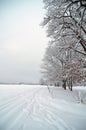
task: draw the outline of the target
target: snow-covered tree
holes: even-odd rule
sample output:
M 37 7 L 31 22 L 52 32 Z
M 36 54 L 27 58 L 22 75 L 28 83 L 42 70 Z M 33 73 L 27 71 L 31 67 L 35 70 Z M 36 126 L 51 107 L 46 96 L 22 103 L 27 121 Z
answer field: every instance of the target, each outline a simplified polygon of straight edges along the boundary
M 50 36 L 50 43 L 46 51 L 43 62 L 44 62 L 43 67 L 45 71 L 46 76 L 49 81 L 53 82 L 57 80 L 57 75 L 59 75 L 60 79 L 63 83 L 63 86 L 66 90 L 66 82 L 68 81 L 69 86 L 72 86 L 72 82 L 77 82 L 82 79 L 81 77 L 86 77 L 81 75 L 84 75 L 85 72 L 81 72 L 80 67 L 80 65 L 78 69 L 77 66 L 79 63 L 79 61 L 85 61 L 86 51 L 86 1 L 84 0 L 43 0 L 44 4 L 45 4 L 46 14 L 42 23 L 43 26 L 47 26 L 47 34 L 49 38 Z M 70 69 L 66 68 L 70 65 Z M 59 68 L 59 64 L 60 62 L 60 66 Z M 60 73 L 59 71 L 60 69 Z
M 43 1 L 45 4 L 45 8 L 47 11 L 46 16 L 44 18 L 43 25 L 47 25 L 48 27 L 48 31 L 47 29 L 48 35 L 48 36 L 52 38 L 52 40 L 54 43 L 57 42 L 58 39 L 64 39 L 67 45 L 67 48 L 73 49 L 73 50 L 83 54 L 84 55 L 86 55 L 86 5 L 86 1 L 84 0 L 53 0 L 43 0 Z M 69 39 L 71 40 L 68 40 Z
M 55 84 L 53 85 L 58 84 L 59 84 L 60 81 L 61 83 L 62 71 L 62 65 L 63 59 L 61 59 L 61 56 L 58 56 L 57 53 L 58 50 L 55 49 L 58 49 L 53 46 L 49 45 L 46 50 L 45 56 L 44 56 L 42 65 L 41 66 L 42 72 L 44 76 L 44 77 L 47 81 L 48 84 Z
M 69 88 L 72 90 L 73 83 L 79 82 L 77 83 L 79 83 L 83 81 L 86 82 L 86 60 L 80 60 L 76 62 L 73 61 L 72 63 L 71 61 L 66 63 L 64 66 L 63 76 L 64 75 L 66 77 Z
M 45 81 L 42 77 L 39 82 L 40 85 L 46 85 L 46 79 Z

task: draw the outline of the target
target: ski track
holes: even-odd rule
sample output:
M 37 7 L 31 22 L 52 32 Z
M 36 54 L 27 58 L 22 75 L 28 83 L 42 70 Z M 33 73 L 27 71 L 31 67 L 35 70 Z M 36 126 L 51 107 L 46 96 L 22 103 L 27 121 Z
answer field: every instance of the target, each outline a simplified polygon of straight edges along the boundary
M 75 111 L 72 111 L 71 104 L 64 102 L 63 101 L 63 100 L 60 101 L 53 98 L 52 97 L 48 90 L 46 86 L 44 87 L 33 87 L 25 86 L 21 85 L 23 86 L 15 86 L 14 85 L 15 89 L 12 87 L 11 86 L 6 88 L 6 91 L 4 86 L 3 90 L 1 85 L 0 87 L 0 96 L 1 94 L 0 101 L 0 130 L 86 130 L 86 114 L 80 113 L 77 111 L 78 107 L 80 107 L 75 104 L 73 105 L 75 109 Z M 85 109 L 86 111 L 86 106 Z

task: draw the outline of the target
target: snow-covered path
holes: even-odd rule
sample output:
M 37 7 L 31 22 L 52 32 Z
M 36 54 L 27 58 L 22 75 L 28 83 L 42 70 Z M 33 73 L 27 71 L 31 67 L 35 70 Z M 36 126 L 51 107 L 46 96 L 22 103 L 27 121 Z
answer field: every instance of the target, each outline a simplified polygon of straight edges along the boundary
M 43 86 L 33 86 L 19 85 L 21 86 L 15 85 L 11 85 L 7 86 L 3 85 L 4 86 L 0 86 L 0 130 L 86 130 L 86 105 L 71 103 L 73 102 L 67 102 L 62 99 L 52 98 L 52 96 L 49 92 L 46 86 L 42 87 Z

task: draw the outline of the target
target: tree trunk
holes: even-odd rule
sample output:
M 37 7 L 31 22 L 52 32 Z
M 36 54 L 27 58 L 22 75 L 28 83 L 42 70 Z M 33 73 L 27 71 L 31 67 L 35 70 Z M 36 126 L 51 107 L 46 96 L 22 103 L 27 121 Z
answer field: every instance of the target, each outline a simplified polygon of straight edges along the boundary
M 72 81 L 72 76 L 70 79 L 70 90 L 72 91 L 73 84 Z
M 66 91 L 66 80 L 63 80 L 63 84 L 62 86 Z
M 73 84 L 72 79 L 72 77 L 71 77 L 67 79 L 67 82 L 68 88 L 72 91 Z
M 70 85 L 70 89 L 72 92 L 72 79 Z

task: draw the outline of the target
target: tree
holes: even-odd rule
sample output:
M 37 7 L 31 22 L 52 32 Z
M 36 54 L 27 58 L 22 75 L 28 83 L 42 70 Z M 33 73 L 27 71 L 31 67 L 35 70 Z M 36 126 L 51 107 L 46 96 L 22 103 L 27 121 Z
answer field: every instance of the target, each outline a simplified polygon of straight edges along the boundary
M 86 24 L 86 1 L 84 0 L 44 0 L 45 5 L 45 9 L 47 10 L 46 16 L 44 18 L 43 25 L 47 25 L 48 27 L 48 31 L 47 29 L 48 35 L 48 36 L 52 38 L 53 43 L 57 42 L 58 39 L 61 39 L 65 41 L 67 46 L 67 48 L 73 49 L 75 51 L 84 55 L 86 55 Z M 68 40 L 69 38 L 70 40 L 70 41 Z
M 42 72 L 44 77 L 47 81 L 48 84 L 53 84 L 53 85 L 57 84 L 61 81 L 62 73 L 62 65 L 60 59 L 61 61 L 60 56 L 58 59 L 57 54 L 57 50 L 54 49 L 57 49 L 53 46 L 49 45 L 46 50 L 45 56 L 44 56 L 42 65 L 41 66 Z
M 41 86 L 42 85 L 46 85 L 46 82 L 42 77 L 39 82 Z
M 86 82 L 86 60 L 79 60 L 76 62 L 69 62 L 64 65 L 64 69 L 63 74 L 67 79 L 69 88 L 72 92 L 72 87 L 73 83 L 79 82 L 79 83 L 83 81 Z
M 63 83 L 63 86 L 66 90 L 66 83 L 68 83 L 70 89 L 72 90 L 72 86 L 73 82 L 77 81 L 78 83 L 79 79 L 78 75 L 82 75 L 80 74 L 82 73 L 79 67 L 78 69 L 77 66 L 79 63 L 79 61 L 84 60 L 85 62 L 86 50 L 86 1 L 84 0 L 43 0 L 44 4 L 45 4 L 46 14 L 42 23 L 43 26 L 47 26 L 47 33 L 49 38 L 50 36 L 50 43 L 45 54 L 43 62 L 45 63 L 43 65 L 45 70 L 46 76 L 48 80 L 53 82 L 57 80 L 56 76 L 60 77 L 60 79 Z M 60 72 L 58 72 L 59 68 L 61 67 Z M 58 65 L 60 62 L 60 67 Z M 69 67 L 70 66 L 69 70 L 67 67 Z M 84 75 L 85 71 L 83 74 Z M 80 79 L 81 81 L 81 76 Z M 76 64 L 76 68 L 75 66 Z M 77 80 L 74 80 L 75 79 Z

